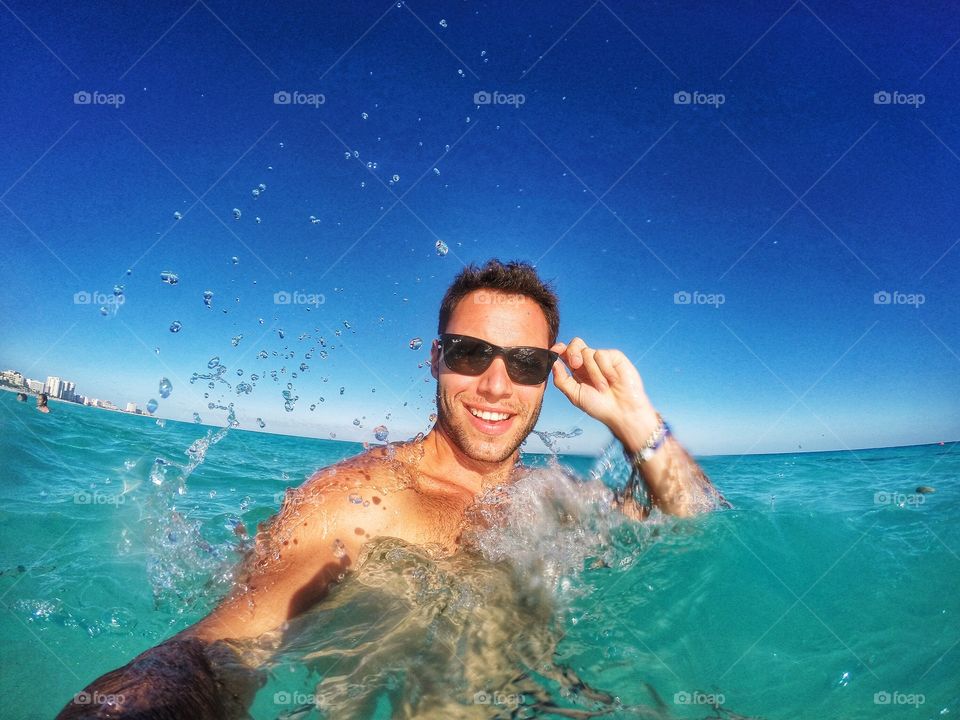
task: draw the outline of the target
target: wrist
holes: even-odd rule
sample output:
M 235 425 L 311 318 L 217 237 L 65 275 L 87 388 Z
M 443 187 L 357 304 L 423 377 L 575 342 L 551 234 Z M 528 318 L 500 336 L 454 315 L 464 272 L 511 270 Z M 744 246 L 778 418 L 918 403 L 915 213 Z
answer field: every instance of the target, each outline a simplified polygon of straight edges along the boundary
M 631 412 L 625 415 L 614 434 L 624 447 L 625 452 L 631 455 L 641 451 L 646 445 L 652 433 L 654 433 L 660 424 L 661 420 L 660 416 L 650 403 L 646 401 Z

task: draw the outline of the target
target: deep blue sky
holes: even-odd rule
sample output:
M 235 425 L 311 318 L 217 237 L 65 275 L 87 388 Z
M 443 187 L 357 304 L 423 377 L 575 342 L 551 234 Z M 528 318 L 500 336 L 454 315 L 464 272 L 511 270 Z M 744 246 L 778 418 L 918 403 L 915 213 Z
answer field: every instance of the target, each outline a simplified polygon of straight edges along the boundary
M 208 401 L 235 401 L 244 428 L 261 416 L 272 431 L 367 440 L 382 421 L 397 439 L 428 427 L 434 391 L 425 360 L 443 290 L 463 264 L 495 257 L 533 261 L 561 295 L 561 337 L 624 350 L 638 365 L 652 399 L 696 453 L 731 453 L 826 449 L 929 442 L 960 437 L 960 271 L 960 121 L 960 15 L 951 3 L 847 7 L 825 2 L 685 3 L 283 3 L 47 4 L 8 0 L 0 12 L 3 53 L 0 173 L 2 365 L 41 379 L 52 373 L 75 381 L 81 393 L 144 406 L 165 375 L 175 386 L 158 415 L 223 423 L 224 412 L 207 410 Z M 588 451 L 603 444 L 604 429 L 571 407 L 550 382 L 539 430 L 585 431 L 565 448 Z M 247 397 L 188 383 L 216 354 L 227 367 L 230 382 L 286 367 L 279 384 L 266 377 Z M 285 413 L 281 392 L 320 334 L 336 347 L 293 380 L 296 410 Z M 126 302 L 115 316 L 72 301 L 75 292 L 108 293 L 123 282 Z M 273 305 L 277 290 L 324 294 L 320 308 Z M 280 90 L 324 94 L 320 108 L 273 104 Z M 475 91 L 523 93 L 524 105 L 474 105 Z M 124 94 L 121 107 L 74 104 L 77 91 Z M 674 304 L 675 292 L 723 294 L 720 307 Z M 679 91 L 724 94 L 722 106 L 674 104 Z M 874 104 L 878 92 L 923 93 L 923 105 Z M 881 291 L 922 294 L 923 305 L 874 304 Z M 174 288 L 159 282 L 163 270 L 179 273 Z M 451 248 L 444 258 L 433 249 L 438 237 Z M 419 353 L 406 347 L 414 335 L 425 339 Z M 203 291 L 214 291 L 213 310 L 203 306 Z M 261 349 L 293 356 L 256 358 Z

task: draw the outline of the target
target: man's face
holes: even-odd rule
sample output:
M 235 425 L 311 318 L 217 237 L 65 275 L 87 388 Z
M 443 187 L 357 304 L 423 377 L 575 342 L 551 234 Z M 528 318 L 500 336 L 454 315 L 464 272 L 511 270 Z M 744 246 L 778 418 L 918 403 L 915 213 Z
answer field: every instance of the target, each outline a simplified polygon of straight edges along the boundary
M 546 382 L 533 386 L 514 383 L 508 376 L 504 358 L 497 356 L 484 373 L 477 376 L 460 375 L 451 371 L 440 359 L 438 343 L 434 341 L 431 352 L 432 374 L 438 380 L 437 389 L 438 425 L 461 451 L 474 460 L 494 463 L 504 461 L 512 455 L 535 426 L 540 413 Z M 538 304 L 530 298 L 482 290 L 467 294 L 457 305 L 444 332 L 480 338 L 501 347 L 520 346 L 549 347 L 549 329 L 547 321 Z M 484 410 L 509 414 L 508 418 L 495 422 L 476 417 L 472 411 Z

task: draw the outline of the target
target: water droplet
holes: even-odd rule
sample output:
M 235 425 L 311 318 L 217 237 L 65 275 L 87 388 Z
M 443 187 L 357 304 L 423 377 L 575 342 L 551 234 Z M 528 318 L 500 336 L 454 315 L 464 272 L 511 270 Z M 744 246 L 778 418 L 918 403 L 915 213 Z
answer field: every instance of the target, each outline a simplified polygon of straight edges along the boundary
M 409 342 L 409 347 L 413 350 L 417 350 L 421 348 L 423 343 L 421 337 L 413 337 Z
M 397 174 L 394 174 L 392 177 L 392 182 L 396 183 L 399 182 L 400 178 L 401 177 Z
M 362 111 L 361 116 L 363 120 L 367 120 L 369 116 L 368 117 L 368 113 Z
M 342 395 L 344 394 L 345 388 L 346 387 L 340 387 L 339 390 L 339 394 Z
M 198 424 L 202 422 L 200 415 L 196 412 L 193 413 L 193 418 L 194 422 Z
M 261 217 L 257 216 L 255 218 L 255 223 L 257 224 L 261 224 L 262 220 Z
M 432 412 L 429 416 L 429 422 L 433 423 L 436 422 L 437 418 L 437 414 Z
M 182 323 L 179 321 L 173 321 L 168 329 L 172 333 L 178 333 L 182 328 Z
M 265 428 L 265 423 L 262 419 L 258 417 L 256 421 L 258 425 L 261 429 Z
M 233 265 L 237 265 L 239 261 L 237 256 L 232 256 L 231 259 L 231 261 Z
M 284 339 L 285 335 L 283 329 L 278 329 L 278 335 L 280 339 Z
M 101 306 L 99 310 L 99 311 L 102 316 L 106 316 L 109 312 L 106 306 Z
M 206 307 L 212 308 L 213 291 L 207 290 L 203 294 L 203 301 Z
M 447 22 L 444 18 L 439 21 L 439 25 L 444 28 L 447 28 L 448 26 Z
M 231 340 L 231 345 L 236 348 L 242 339 L 244 335 L 240 334 L 236 336 L 234 336 Z
M 232 216 L 235 221 L 240 220 L 242 214 L 240 209 L 235 207 L 232 211 Z
M 220 360 L 219 356 L 214 356 L 209 359 L 207 364 L 208 368 L 212 369 L 217 368 L 220 364 Z
M 152 414 L 156 411 L 158 407 L 158 403 L 156 399 L 151 399 L 147 402 L 146 407 L 148 413 Z
M 445 256 L 449 251 L 448 245 L 441 240 L 437 240 L 435 244 L 436 251 L 439 256 Z
M 261 192 L 258 188 L 254 188 L 251 192 L 251 193 L 254 198 L 258 198 L 261 193 Z
M 179 211 L 175 211 L 173 214 L 174 219 L 179 221 L 183 217 L 181 213 Z
M 170 271 L 162 271 L 160 274 L 161 281 L 165 283 L 171 285 L 176 285 L 179 281 L 178 275 Z
M 373 429 L 375 438 L 379 441 L 386 441 L 388 436 L 388 428 L 384 425 L 380 425 Z
M 343 324 L 345 328 L 350 329 L 351 327 L 350 323 L 347 321 L 343 321 Z
M 434 174 L 438 176 L 440 175 L 440 172 L 439 168 L 435 167 L 433 169 Z
M 361 426 L 361 423 L 359 419 L 355 418 L 353 421 L 353 425 L 359 427 Z
M 310 368 L 309 367 L 306 363 L 301 363 L 299 367 L 300 371 L 306 371 Z
M 113 287 L 113 292 L 116 297 L 121 297 L 124 293 L 124 285 L 118 284 Z

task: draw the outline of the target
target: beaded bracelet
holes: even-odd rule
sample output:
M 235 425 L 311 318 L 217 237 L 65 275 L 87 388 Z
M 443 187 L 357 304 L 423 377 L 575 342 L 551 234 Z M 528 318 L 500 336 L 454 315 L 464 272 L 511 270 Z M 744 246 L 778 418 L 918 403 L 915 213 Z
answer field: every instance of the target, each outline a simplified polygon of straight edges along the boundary
M 656 452 L 661 448 L 669 435 L 671 435 L 671 431 L 669 426 L 658 413 L 658 424 L 644 445 L 640 450 L 628 455 L 628 457 L 634 467 L 638 468 L 644 463 L 651 459 Z

